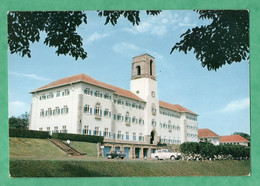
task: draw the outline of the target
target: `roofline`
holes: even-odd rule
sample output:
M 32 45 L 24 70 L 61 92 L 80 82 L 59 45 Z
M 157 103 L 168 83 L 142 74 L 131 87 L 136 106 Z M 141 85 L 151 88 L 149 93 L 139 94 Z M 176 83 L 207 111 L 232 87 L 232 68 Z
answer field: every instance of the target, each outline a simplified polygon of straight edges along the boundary
M 132 58 L 132 59 L 146 55 L 147 55 L 153 58 L 154 59 L 156 58 L 151 55 L 147 53 L 145 53 L 140 55 L 139 55 Z
M 50 87 L 45 88 L 38 90 L 36 88 L 36 91 L 30 91 L 31 94 L 47 90 L 54 88 L 60 87 L 72 84 L 74 83 L 74 84 L 82 82 L 80 83 L 84 83 L 96 86 L 97 87 L 103 88 L 109 90 L 113 92 L 113 94 L 114 94 L 127 98 L 139 101 L 146 103 L 146 101 L 145 101 L 140 98 L 140 100 L 138 99 L 133 98 L 129 97 L 116 93 L 115 93 L 116 91 L 112 89 L 101 86 L 91 83 L 81 80 L 77 81 L 71 82 L 70 83 L 62 84 Z
M 193 112 L 182 111 L 174 110 L 170 108 L 159 105 L 159 107 L 165 108 L 171 110 L 182 113 L 187 113 L 192 114 L 198 116 L 199 116 L 199 115 Z M 160 99 L 159 101 L 161 101 Z

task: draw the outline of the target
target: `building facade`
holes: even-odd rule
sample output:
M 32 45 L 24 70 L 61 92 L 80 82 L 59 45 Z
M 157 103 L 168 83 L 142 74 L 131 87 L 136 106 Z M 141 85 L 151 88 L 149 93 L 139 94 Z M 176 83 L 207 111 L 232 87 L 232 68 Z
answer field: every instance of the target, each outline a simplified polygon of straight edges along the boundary
M 139 157 L 145 156 L 149 157 L 149 152 L 151 152 L 151 147 L 155 148 L 158 142 L 170 144 L 180 144 L 184 142 L 198 142 L 198 131 L 197 114 L 180 105 L 167 103 L 159 100 L 158 96 L 155 63 L 155 58 L 146 54 L 137 56 L 132 59 L 132 74 L 130 84 L 130 90 L 126 90 L 112 85 L 101 82 L 85 74 L 81 74 L 61 79 L 32 91 L 32 98 L 30 122 L 30 130 L 40 130 L 54 132 L 63 132 L 79 134 L 104 136 L 104 151 L 119 150 L 129 151 L 129 158 L 138 156 L 135 148 L 139 148 Z M 130 148 L 125 150 L 124 148 Z
M 210 142 L 215 145 L 219 145 L 220 143 L 220 136 L 214 132 L 209 129 L 205 128 L 207 129 L 198 129 L 198 136 L 200 141 L 205 142 Z

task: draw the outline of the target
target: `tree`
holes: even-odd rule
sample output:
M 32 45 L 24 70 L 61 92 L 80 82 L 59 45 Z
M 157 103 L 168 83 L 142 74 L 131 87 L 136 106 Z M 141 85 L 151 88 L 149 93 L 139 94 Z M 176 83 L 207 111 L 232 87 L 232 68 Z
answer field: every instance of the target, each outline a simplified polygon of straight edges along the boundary
M 40 12 L 35 11 L 31 12 L 8 12 L 8 42 L 9 48 L 11 53 L 17 53 L 23 56 L 22 57 L 26 56 L 31 57 L 30 43 L 39 42 L 40 38 L 40 32 L 42 31 L 46 32 L 47 36 L 44 41 L 44 44 L 50 47 L 57 47 L 56 54 L 59 55 L 69 55 L 77 60 L 78 58 L 85 59 L 87 55 L 83 48 L 83 40 L 81 36 L 76 32 L 76 28 L 80 26 L 83 23 L 87 24 L 87 18 L 86 14 L 82 11 L 56 11 L 47 12 L 49 11 Z M 111 23 L 113 25 L 117 24 L 117 21 L 121 15 L 122 16 L 130 21 L 133 25 L 137 24 L 138 25 L 140 21 L 139 15 L 140 11 L 98 11 L 98 15 L 106 17 L 106 21 L 105 24 Z M 150 11 L 146 11 L 147 15 L 156 15 L 160 13 L 160 11 Z
M 193 28 L 192 30 L 188 29 L 185 33 L 181 35 L 182 40 L 176 43 L 172 49 L 170 53 L 171 53 L 175 50 L 183 51 L 185 54 L 189 51 L 193 50 L 196 55 L 197 60 L 201 61 L 202 67 L 207 67 L 208 70 L 216 70 L 226 64 L 231 64 L 234 62 L 240 62 L 243 60 L 249 59 L 249 12 L 246 10 L 196 10 L 200 15 L 199 19 L 208 19 L 212 20 L 211 24 Z
M 249 12 L 246 10 L 196 10 L 200 15 L 199 19 L 208 19 L 212 21 L 211 24 L 189 29 L 181 36 L 182 40 L 174 45 L 170 53 L 171 54 L 176 50 L 186 52 L 192 50 L 196 55 L 197 60 L 201 61 L 202 66 L 210 70 L 216 70 L 226 64 L 230 64 L 244 60 L 249 59 Z M 44 31 L 48 34 L 43 43 L 50 47 L 57 47 L 56 54 L 69 55 L 77 60 L 78 58 L 85 59 L 87 55 L 82 46 L 82 37 L 76 33 L 76 28 L 83 23 L 87 24 L 87 17 L 84 11 L 68 11 L 64 12 L 8 12 L 8 43 L 11 53 L 18 53 L 24 56 L 31 57 L 30 42 L 38 42 L 40 38 L 40 32 Z M 98 10 L 98 16 L 106 18 L 105 25 L 109 23 L 115 26 L 119 18 L 122 17 L 128 20 L 134 25 L 140 24 L 140 11 L 104 11 Z M 160 14 L 161 10 L 147 10 L 145 14 L 154 16 Z
M 15 117 L 13 116 L 9 118 L 9 128 L 13 128 L 28 129 L 29 123 L 29 115 L 26 111 L 25 113 L 18 117 Z

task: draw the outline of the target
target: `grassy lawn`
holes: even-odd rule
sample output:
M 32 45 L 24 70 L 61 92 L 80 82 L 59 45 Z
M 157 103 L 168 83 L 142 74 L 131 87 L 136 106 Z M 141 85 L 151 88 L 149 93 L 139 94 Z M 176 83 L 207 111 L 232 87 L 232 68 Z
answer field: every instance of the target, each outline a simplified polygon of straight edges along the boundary
M 146 160 L 115 160 L 117 159 L 110 160 L 103 158 L 97 158 L 97 151 L 96 144 L 81 142 L 71 142 L 71 146 L 72 146 L 81 152 L 87 152 L 88 156 L 69 156 L 46 139 L 13 138 L 9 138 L 10 166 L 10 173 L 12 177 L 132 177 L 167 176 L 235 176 L 248 175 L 250 171 L 250 160 L 243 160 L 239 161 L 235 160 L 215 161 L 216 162 L 206 161 L 201 162 L 193 161 L 168 161 Z
M 71 141 L 71 146 L 77 150 L 78 151 L 82 153 L 87 153 L 87 157 L 97 157 L 97 147 L 95 143 L 81 142 Z M 66 142 L 65 140 L 64 142 Z
M 65 159 L 72 159 L 75 157 L 68 157 L 66 153 L 60 149 L 58 148 L 47 139 L 42 139 L 22 138 L 9 138 L 9 149 L 10 159 L 56 159 L 60 160 Z M 80 152 L 86 152 L 88 157 L 97 157 L 97 151 L 96 144 L 83 142 L 73 142 L 71 143 L 72 147 L 73 147 Z M 82 158 L 84 157 L 77 157 L 77 159 Z
M 10 173 L 12 177 L 131 177 L 168 176 L 245 176 L 249 174 L 250 170 L 250 160 L 245 160 L 239 161 L 235 160 L 219 161 L 212 162 L 208 161 L 199 162 L 193 161 L 185 162 L 187 161 L 154 161 L 144 160 L 136 161 L 114 160 L 98 161 L 76 160 L 69 161 L 65 160 L 10 160 Z

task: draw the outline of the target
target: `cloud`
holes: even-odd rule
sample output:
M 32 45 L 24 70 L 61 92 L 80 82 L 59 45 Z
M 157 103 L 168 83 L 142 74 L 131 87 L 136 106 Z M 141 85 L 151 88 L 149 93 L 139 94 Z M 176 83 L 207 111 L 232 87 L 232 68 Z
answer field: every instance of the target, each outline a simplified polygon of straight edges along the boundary
M 94 42 L 94 41 L 102 39 L 107 37 L 111 34 L 107 33 L 103 34 L 100 34 L 96 32 L 94 32 L 88 39 L 87 37 L 86 43 Z
M 50 81 L 50 79 L 39 76 L 35 74 L 32 74 L 20 73 L 9 71 L 8 73 L 12 75 L 19 76 L 20 77 L 24 77 L 37 80 L 44 81 Z
M 239 100 L 236 100 L 229 103 L 222 109 L 218 112 L 226 113 L 227 112 L 234 112 L 246 109 L 248 109 L 250 104 L 250 99 L 248 98 L 250 97 Z
M 179 28 L 186 27 L 192 27 L 196 26 L 195 22 L 192 21 L 192 16 L 189 12 L 184 15 L 179 13 L 180 12 L 166 11 L 167 10 L 163 11 L 158 15 L 156 16 L 145 16 L 140 24 L 130 28 L 123 28 L 123 30 L 134 34 L 149 34 L 158 36 L 162 36 L 166 35 L 169 31 L 176 30 Z
M 129 51 L 131 51 L 141 53 L 148 53 L 153 56 L 157 59 L 163 59 L 163 56 L 156 52 L 150 50 L 146 48 L 142 48 L 130 43 L 126 43 L 125 42 L 121 43 L 118 43 L 113 46 L 113 50 L 116 52 L 124 54 L 125 53 L 129 53 Z
M 9 117 L 14 116 L 20 116 L 20 115 L 30 111 L 30 105 L 24 102 L 20 101 L 12 101 L 14 102 L 9 102 Z
M 141 49 L 133 44 L 129 43 L 118 43 L 114 45 L 113 48 L 114 51 L 120 53 L 124 53 L 130 50 L 133 51 L 139 51 L 137 50 Z

